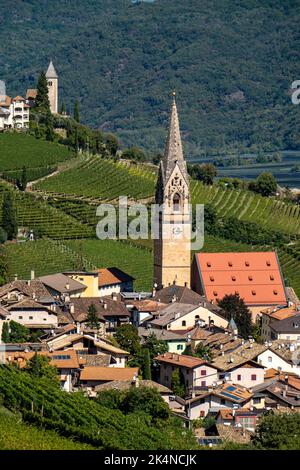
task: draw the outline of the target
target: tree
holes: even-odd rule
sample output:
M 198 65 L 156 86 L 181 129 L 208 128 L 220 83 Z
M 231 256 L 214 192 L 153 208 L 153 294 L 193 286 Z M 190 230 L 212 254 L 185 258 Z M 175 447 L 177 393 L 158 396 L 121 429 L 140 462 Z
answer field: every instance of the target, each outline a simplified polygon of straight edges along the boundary
M 145 342 L 144 343 L 143 347 L 148 349 L 149 351 L 151 361 L 152 360 L 157 356 L 163 354 L 168 351 L 168 346 L 166 342 L 164 341 L 158 340 L 154 333 L 151 333 L 147 338 Z
M 107 149 L 112 156 L 116 156 L 116 154 L 119 148 L 119 144 L 118 140 L 115 135 L 114 135 L 110 133 L 105 135 L 105 144 Z
M 2 329 L 2 342 L 5 343 L 9 343 L 10 341 L 9 327 L 9 323 L 8 322 L 4 322 Z
M 74 112 L 73 117 L 74 115 L 74 120 L 79 123 L 80 121 L 79 107 L 79 103 L 77 99 L 76 99 L 74 107 Z
M 276 193 L 277 186 L 277 182 L 273 175 L 270 173 L 264 172 L 259 175 L 255 181 L 256 182 L 251 182 L 249 185 L 249 189 L 262 195 L 263 196 L 267 197 L 272 195 Z
M 194 354 L 195 356 L 210 362 L 211 360 L 212 362 L 212 352 L 209 346 L 206 346 L 201 343 L 200 342 L 198 346 L 197 346 Z
M 220 314 L 229 321 L 233 318 L 238 328 L 238 332 L 244 339 L 248 339 L 248 338 L 252 333 L 251 313 L 248 308 L 242 299 L 236 294 L 228 294 L 230 295 L 225 295 L 223 299 L 218 302 L 219 306 L 221 310 Z
M 140 359 L 141 348 L 140 341 L 137 328 L 133 325 L 128 323 L 120 326 L 116 330 L 115 337 L 120 347 L 129 352 L 131 356 Z
M 66 113 L 66 106 L 64 100 L 61 105 L 60 112 L 61 115 L 65 115 Z
M 2 226 L 7 234 L 7 239 L 11 240 L 17 236 L 18 229 L 17 224 L 16 214 L 14 206 L 12 193 L 9 191 L 5 191 L 4 194 L 2 209 Z
M 146 159 L 144 151 L 138 147 L 132 147 L 124 150 L 122 154 L 122 158 L 137 161 L 141 161 Z
M 188 168 L 189 174 L 194 178 L 202 182 L 207 185 L 212 185 L 214 181 L 214 179 L 217 175 L 217 171 L 216 167 L 212 164 L 210 163 L 206 163 L 208 164 L 203 164 L 201 165 L 197 164 L 193 165 L 189 165 Z
M 25 191 L 27 186 L 27 171 L 25 166 L 23 166 L 22 170 L 21 177 L 17 179 L 17 186 L 21 191 Z
M 5 230 L 1 227 L 0 228 L 0 244 L 2 244 L 6 242 L 7 240 L 7 234 Z
M 173 373 L 172 375 L 171 382 L 171 387 L 174 394 L 180 397 L 184 398 L 185 396 L 185 384 L 184 377 L 181 370 L 177 367 Z
M 275 414 L 271 413 L 262 417 L 258 424 L 255 437 L 253 441 L 256 447 L 266 449 L 295 450 L 300 450 L 300 417 L 299 413 L 289 414 L 284 413 L 282 414 Z
M 151 416 L 152 421 L 157 422 L 157 420 L 167 420 L 170 416 L 170 411 L 168 406 L 165 401 L 161 398 L 160 393 L 156 389 L 148 387 L 138 386 L 140 387 L 132 387 L 129 391 L 125 396 L 121 406 L 121 411 L 126 414 L 131 413 L 135 413 L 140 412 L 145 413 Z
M 10 329 L 9 338 L 9 342 L 14 343 L 20 343 L 27 342 L 29 338 L 30 333 L 28 328 L 12 320 L 11 320 L 9 324 L 9 331 Z
M 107 408 L 120 410 L 122 402 L 124 398 L 124 392 L 120 390 L 116 389 L 113 389 L 109 390 L 104 390 L 97 393 L 96 401 L 103 406 Z
M 97 315 L 97 311 L 95 306 L 93 302 L 88 308 L 88 312 L 87 316 L 86 323 L 89 328 L 96 329 L 98 330 L 100 327 L 100 323 Z
M 143 378 L 146 380 L 151 380 L 151 361 L 150 356 L 149 349 L 145 348 L 143 350 L 144 359 L 143 370 Z
M 38 79 L 37 90 L 37 94 L 35 102 L 36 108 L 39 111 L 45 113 L 50 113 L 50 105 L 48 93 L 48 87 L 45 72 L 41 72 Z
M 52 379 L 58 380 L 57 372 L 57 368 L 51 365 L 50 364 L 50 358 L 46 356 L 39 354 L 35 353 L 33 357 L 28 361 L 25 370 L 35 377 L 46 377 Z

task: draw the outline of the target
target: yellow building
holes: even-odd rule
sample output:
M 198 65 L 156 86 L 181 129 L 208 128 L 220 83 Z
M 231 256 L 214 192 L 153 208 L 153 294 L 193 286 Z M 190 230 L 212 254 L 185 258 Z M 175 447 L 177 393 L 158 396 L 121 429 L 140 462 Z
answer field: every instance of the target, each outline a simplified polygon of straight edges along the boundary
M 98 288 L 98 271 L 92 271 L 88 272 L 82 271 L 71 271 L 64 273 L 68 276 L 74 280 L 75 280 L 81 283 L 86 286 L 86 287 L 85 291 L 81 293 L 80 297 L 99 297 Z

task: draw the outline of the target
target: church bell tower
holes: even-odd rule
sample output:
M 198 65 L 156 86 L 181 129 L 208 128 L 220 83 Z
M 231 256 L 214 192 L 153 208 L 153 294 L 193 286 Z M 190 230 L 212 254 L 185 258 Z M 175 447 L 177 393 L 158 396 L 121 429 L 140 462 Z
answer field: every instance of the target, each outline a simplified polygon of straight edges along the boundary
M 51 60 L 46 73 L 46 76 L 48 88 L 48 94 L 49 98 L 50 108 L 52 114 L 57 114 L 58 112 L 58 76 L 55 69 L 53 64 Z
M 167 139 L 164 156 L 160 163 L 157 183 L 156 188 L 156 204 L 163 208 L 157 216 L 159 236 L 154 241 L 154 281 L 158 289 L 174 284 L 190 287 L 190 267 L 191 245 L 191 225 L 189 180 L 186 163 L 184 159 L 178 117 L 175 93 L 174 92 Z

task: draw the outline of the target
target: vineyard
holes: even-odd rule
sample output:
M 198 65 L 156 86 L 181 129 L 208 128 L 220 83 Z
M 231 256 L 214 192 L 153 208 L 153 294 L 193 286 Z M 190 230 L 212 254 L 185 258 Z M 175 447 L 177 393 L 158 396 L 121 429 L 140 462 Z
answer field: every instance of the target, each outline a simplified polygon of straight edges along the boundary
M 152 287 L 152 241 L 137 240 L 130 242 L 109 240 L 85 239 L 79 240 L 41 240 L 35 242 L 15 243 L 5 244 L 5 252 L 9 268 L 9 275 L 11 279 L 17 274 L 19 278 L 28 279 L 31 269 L 35 270 L 37 276 L 74 269 L 81 269 L 82 265 L 87 269 L 94 269 L 102 267 L 116 266 L 135 277 L 135 290 L 150 291 Z M 288 285 L 293 286 L 296 292 L 300 295 L 300 272 L 299 268 L 300 250 L 300 243 L 287 248 L 283 247 L 277 249 L 284 276 Z M 250 251 L 271 250 L 275 248 L 268 245 L 250 245 L 227 240 L 212 236 L 206 236 L 203 251 L 209 252 Z
M 157 450 L 186 449 L 192 449 L 197 447 L 194 439 L 189 432 L 182 433 L 182 427 L 175 423 L 173 418 L 166 420 L 160 426 L 151 424 L 148 415 L 130 413 L 126 415 L 117 410 L 111 410 L 88 398 L 82 393 L 78 392 L 70 394 L 59 389 L 59 385 L 48 379 L 34 378 L 27 373 L 16 368 L 2 365 L 0 369 L 0 395 L 5 407 L 15 412 L 21 412 L 23 419 L 28 423 L 48 429 L 54 430 L 62 436 L 106 450 L 139 449 Z
M 52 194 L 56 194 L 88 198 L 96 200 L 102 200 L 109 201 L 117 199 L 120 195 L 127 196 L 134 199 L 141 199 L 153 196 L 156 177 L 155 171 L 151 171 L 149 166 L 143 165 L 134 165 L 124 161 L 115 162 L 113 159 L 104 159 L 97 156 L 91 156 L 78 159 L 78 163 L 73 167 L 64 171 L 58 175 L 43 181 L 36 185 L 36 189 Z
M 0 406 L 0 450 L 91 450 L 95 448 L 90 445 L 76 442 L 61 436 L 54 431 L 48 430 L 47 431 L 22 422 L 20 416 L 10 412 L 4 408 Z
M 0 133 L 0 166 L 1 172 L 8 170 L 13 170 L 21 168 L 24 166 L 27 168 L 38 168 L 50 166 L 67 160 L 73 157 L 75 155 L 67 147 L 53 142 L 48 142 L 44 140 L 38 140 L 34 137 L 30 135 L 18 133 Z
M 77 165 L 43 181 L 36 185 L 36 189 L 42 192 L 65 199 L 82 199 L 95 201 L 115 201 L 119 195 L 124 195 L 137 200 L 153 197 L 155 188 L 156 174 L 152 167 L 145 165 L 134 165 L 124 162 L 115 162 L 111 160 L 105 160 L 94 156 L 80 159 Z M 255 222 L 264 227 L 294 235 L 300 236 L 300 206 L 289 204 L 274 198 L 266 198 L 249 191 L 225 189 L 217 185 L 211 186 L 205 186 L 201 182 L 191 181 L 192 204 L 212 204 L 220 217 L 233 217 L 246 221 Z

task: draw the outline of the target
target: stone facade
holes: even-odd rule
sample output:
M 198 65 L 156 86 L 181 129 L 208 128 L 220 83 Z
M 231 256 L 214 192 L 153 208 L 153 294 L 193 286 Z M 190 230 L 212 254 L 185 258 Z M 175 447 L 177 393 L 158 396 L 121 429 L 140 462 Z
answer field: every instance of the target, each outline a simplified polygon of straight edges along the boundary
M 175 95 L 174 98 L 171 113 L 169 129 L 164 158 L 160 161 L 159 174 L 156 189 L 156 202 L 162 209 L 157 214 L 159 237 L 154 240 L 154 281 L 157 285 L 159 289 L 175 283 L 176 284 L 190 286 L 191 219 L 189 208 L 190 199 L 189 180 L 186 165 L 183 154 Z
M 51 113 L 56 114 L 58 113 L 58 76 L 55 69 L 53 64 L 51 60 L 46 75 L 48 87 L 48 91 L 50 106 Z

